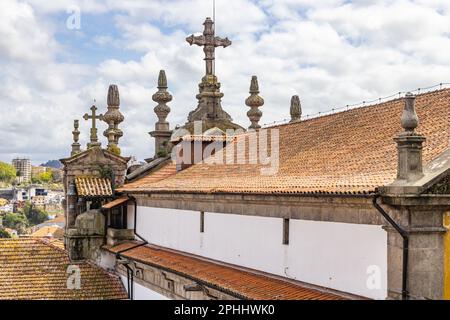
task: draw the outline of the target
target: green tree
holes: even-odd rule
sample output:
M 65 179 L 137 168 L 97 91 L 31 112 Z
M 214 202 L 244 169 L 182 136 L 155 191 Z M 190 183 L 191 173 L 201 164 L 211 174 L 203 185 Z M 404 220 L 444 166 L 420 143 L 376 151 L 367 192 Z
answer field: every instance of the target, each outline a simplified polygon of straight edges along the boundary
M 27 219 L 23 214 L 19 214 L 7 213 L 3 219 L 3 224 L 4 226 L 12 229 L 20 230 L 27 229 L 25 228 L 29 225 Z
M 48 213 L 43 210 L 39 208 L 34 207 L 30 202 L 26 202 L 25 206 L 24 207 L 23 212 L 28 221 L 29 225 L 36 225 L 42 223 L 47 220 L 48 220 Z
M 13 181 L 14 180 L 16 176 L 16 172 L 15 168 L 11 165 L 3 162 L 0 162 L 0 181 L 9 183 Z
M 52 180 L 52 172 L 50 171 L 46 172 L 44 172 L 40 174 L 39 174 L 38 178 L 41 182 L 48 183 Z
M 11 238 L 11 236 L 6 230 L 2 229 L 0 229 L 0 239 L 5 238 Z

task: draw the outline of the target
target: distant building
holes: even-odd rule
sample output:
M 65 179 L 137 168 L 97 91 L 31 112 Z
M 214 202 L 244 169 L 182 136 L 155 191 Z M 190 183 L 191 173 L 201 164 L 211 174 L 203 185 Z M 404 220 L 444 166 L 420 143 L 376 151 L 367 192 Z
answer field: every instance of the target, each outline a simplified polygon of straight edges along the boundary
M 19 201 L 29 201 L 33 199 L 34 197 L 38 196 L 42 196 L 46 197 L 48 195 L 49 191 L 41 187 L 35 186 L 29 186 L 29 187 L 21 189 L 15 189 L 14 192 L 14 200 Z
M 31 203 L 37 207 L 44 208 L 47 202 L 47 196 L 41 195 L 37 196 L 35 196 L 31 198 Z
M 2 206 L 0 206 L 0 212 L 5 212 L 10 213 L 8 212 L 13 212 L 14 207 L 13 204 L 6 204 Z
M 29 182 L 31 179 L 32 168 L 31 165 L 31 160 L 26 158 L 15 158 L 17 159 L 13 159 L 12 164 L 16 170 L 17 172 L 17 182 L 21 183 L 25 182 Z
M 59 215 L 54 218 L 50 220 L 48 220 L 42 223 L 32 227 L 32 231 L 33 233 L 40 229 L 44 228 L 45 227 L 55 227 L 64 228 L 65 226 L 65 216 L 63 215 Z
M 31 177 L 34 178 L 38 178 L 40 174 L 45 173 L 46 173 L 49 168 L 42 166 L 32 166 L 31 171 Z

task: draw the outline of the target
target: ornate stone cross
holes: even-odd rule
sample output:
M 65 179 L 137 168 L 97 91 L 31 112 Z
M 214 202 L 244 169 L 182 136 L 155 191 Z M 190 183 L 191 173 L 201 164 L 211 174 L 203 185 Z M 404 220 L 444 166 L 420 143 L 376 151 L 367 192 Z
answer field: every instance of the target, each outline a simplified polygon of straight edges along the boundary
M 215 37 L 215 32 L 214 23 L 211 18 L 207 17 L 204 23 L 205 28 L 202 36 L 196 36 L 192 35 L 186 38 L 186 41 L 191 45 L 195 44 L 204 47 L 206 66 L 206 75 L 213 75 L 215 71 L 215 47 L 223 47 L 225 48 L 231 45 L 233 43 L 227 38 L 223 39 L 219 37 Z
M 90 143 L 88 143 L 88 148 L 96 146 L 101 146 L 101 143 L 98 142 L 97 130 L 96 125 L 96 120 L 103 120 L 103 114 L 97 115 L 96 114 L 97 108 L 94 104 L 90 109 L 91 110 L 91 114 L 90 116 L 87 112 L 83 117 L 85 121 L 92 119 L 92 126 L 90 132 Z

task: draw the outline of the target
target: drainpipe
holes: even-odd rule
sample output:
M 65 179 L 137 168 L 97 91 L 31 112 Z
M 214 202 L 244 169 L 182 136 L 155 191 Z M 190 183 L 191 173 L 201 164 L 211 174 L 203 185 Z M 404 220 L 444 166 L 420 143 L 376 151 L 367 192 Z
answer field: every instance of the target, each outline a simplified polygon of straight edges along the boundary
M 409 293 L 407 287 L 408 265 L 408 258 L 409 240 L 409 236 L 406 230 L 396 223 L 389 215 L 377 202 L 377 199 L 381 196 L 377 193 L 373 198 L 373 203 L 374 207 L 378 210 L 394 229 L 399 233 L 403 240 L 403 247 L 402 249 L 403 253 L 402 282 L 402 300 L 409 300 Z
M 118 251 L 116 254 L 116 259 L 119 259 L 121 257 L 127 258 L 122 255 L 122 253 L 143 246 L 144 246 L 149 243 L 149 242 L 137 233 L 137 203 L 135 198 L 131 196 L 128 196 L 131 201 L 133 201 L 134 205 L 134 226 L 133 231 L 135 235 L 136 236 L 144 242 L 140 244 L 123 250 Z M 129 296 L 130 300 L 134 300 L 134 277 L 133 270 L 129 265 L 128 263 L 124 263 L 124 265 L 127 270 L 127 283 Z
M 133 290 L 134 286 L 134 277 L 132 268 L 130 268 L 128 264 L 124 264 L 124 265 L 127 270 L 127 278 L 128 296 L 130 300 L 133 300 L 134 298 L 134 294 Z M 131 278 L 131 282 L 130 280 Z

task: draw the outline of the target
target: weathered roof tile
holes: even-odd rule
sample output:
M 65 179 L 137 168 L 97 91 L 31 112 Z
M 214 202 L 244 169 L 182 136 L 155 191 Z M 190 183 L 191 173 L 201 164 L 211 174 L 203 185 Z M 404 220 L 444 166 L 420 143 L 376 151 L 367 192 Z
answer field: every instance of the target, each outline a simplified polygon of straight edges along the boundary
M 283 280 L 217 263 L 171 251 L 163 248 L 151 246 L 142 246 L 120 253 L 125 257 L 142 263 L 151 265 L 181 274 L 187 277 L 207 284 L 238 296 L 239 298 L 253 300 L 339 300 L 348 299 L 350 295 L 340 295 L 336 293 L 331 293 L 324 288 L 321 290 Z M 126 242 L 113 247 L 109 246 L 103 247 L 113 253 L 115 253 L 136 246 L 136 242 Z
M 274 175 L 261 175 L 262 165 L 246 164 L 198 164 L 176 173 L 174 163 L 120 188 L 125 192 L 176 192 L 199 193 L 254 193 L 275 194 L 279 193 L 300 194 L 308 193 L 329 194 L 364 194 L 374 192 L 376 188 L 392 183 L 396 178 L 397 160 L 396 143 L 392 140 L 403 130 L 400 124 L 400 120 L 404 105 L 404 99 L 397 99 L 391 101 L 307 120 L 271 127 L 279 130 L 279 171 Z M 416 108 L 420 121 L 418 129 L 427 139 L 424 144 L 423 155 L 424 164 L 428 163 L 449 147 L 450 133 L 450 89 L 443 89 L 416 96 Z M 225 155 L 230 148 L 234 148 L 236 144 L 232 143 L 225 148 Z M 244 161 L 248 158 L 245 154 Z
M 78 195 L 81 197 L 97 197 L 112 196 L 113 192 L 112 193 L 111 181 L 105 178 L 91 177 L 75 177 L 75 183 L 77 190 Z
M 81 273 L 81 289 L 67 289 L 67 282 L 68 278 L 67 269 L 71 263 L 67 253 L 64 249 L 61 241 L 32 238 L 19 238 L 17 239 L 0 239 L 0 300 L 102 300 L 127 299 L 127 294 L 121 281 L 118 277 L 107 272 L 95 265 L 88 263 L 78 263 Z

